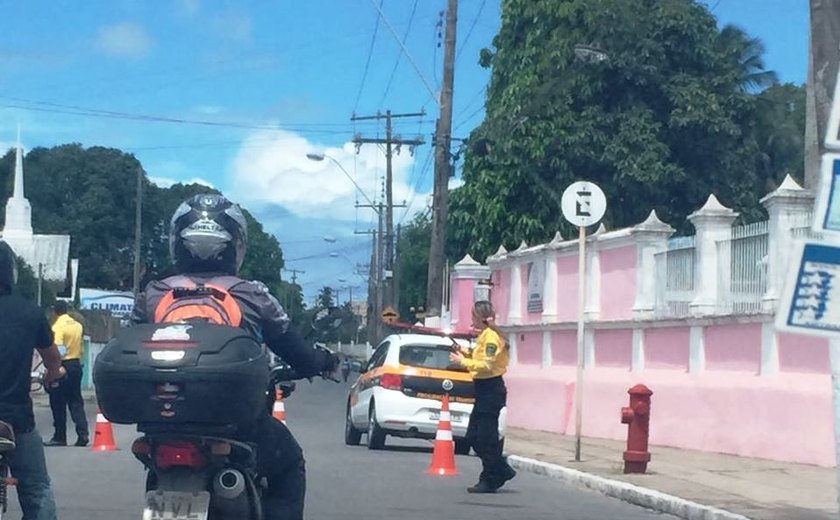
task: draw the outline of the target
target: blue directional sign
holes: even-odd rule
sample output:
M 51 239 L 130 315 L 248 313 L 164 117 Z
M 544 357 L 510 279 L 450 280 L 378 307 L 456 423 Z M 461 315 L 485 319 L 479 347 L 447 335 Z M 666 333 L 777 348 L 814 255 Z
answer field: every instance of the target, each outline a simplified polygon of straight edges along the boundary
M 840 154 L 828 153 L 822 155 L 822 168 L 819 194 L 814 222 L 814 229 L 819 232 L 840 233 Z
M 791 271 L 777 318 L 777 327 L 785 330 L 822 335 L 834 335 L 840 333 L 840 246 L 823 243 L 807 242 L 799 245 L 791 267 Z

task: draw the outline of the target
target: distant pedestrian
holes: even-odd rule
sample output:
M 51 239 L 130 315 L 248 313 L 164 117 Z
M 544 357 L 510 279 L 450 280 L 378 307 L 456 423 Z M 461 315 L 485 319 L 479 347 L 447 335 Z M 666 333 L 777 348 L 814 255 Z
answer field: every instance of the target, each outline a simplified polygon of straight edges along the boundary
M 62 363 L 67 373 L 67 377 L 55 383 L 48 388 L 49 399 L 54 421 L 54 435 L 49 441 L 45 442 L 46 446 L 67 446 L 66 428 L 68 407 L 78 436 L 74 446 L 86 446 L 89 442 L 89 431 L 81 389 L 83 370 L 82 364 L 83 348 L 83 326 L 68 314 L 68 306 L 66 302 L 59 300 L 54 304 L 53 309 L 56 319 L 52 326 L 55 342 L 62 357 Z
M 473 326 L 481 331 L 473 350 L 462 349 L 450 355 L 451 361 L 467 368 L 473 377 L 475 389 L 475 403 L 470 417 L 466 438 L 482 461 L 483 470 L 476 485 L 468 488 L 469 493 L 494 493 L 508 481 L 516 476 L 516 471 L 510 466 L 502 455 L 502 446 L 499 436 L 499 413 L 506 403 L 506 389 L 502 376 L 506 371 L 509 361 L 509 346 L 505 335 L 495 323 L 495 311 L 490 301 L 479 301 L 474 304 L 472 315 Z
M 345 357 L 342 363 L 341 369 L 342 375 L 344 382 L 347 382 L 348 380 L 351 369 L 351 363 L 349 358 Z

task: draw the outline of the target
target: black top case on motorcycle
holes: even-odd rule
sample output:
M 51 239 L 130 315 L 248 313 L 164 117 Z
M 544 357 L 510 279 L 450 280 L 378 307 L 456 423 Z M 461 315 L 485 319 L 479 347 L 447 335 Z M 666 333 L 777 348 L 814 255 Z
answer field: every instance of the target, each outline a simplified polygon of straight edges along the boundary
M 120 424 L 138 424 L 138 430 L 148 432 L 159 431 L 193 433 L 208 435 L 229 433 L 250 427 L 260 413 L 265 413 L 265 398 L 269 375 L 267 355 L 261 345 L 243 329 L 200 322 L 194 323 L 141 324 L 122 330 L 96 358 L 93 375 L 97 396 L 102 413 L 109 421 Z

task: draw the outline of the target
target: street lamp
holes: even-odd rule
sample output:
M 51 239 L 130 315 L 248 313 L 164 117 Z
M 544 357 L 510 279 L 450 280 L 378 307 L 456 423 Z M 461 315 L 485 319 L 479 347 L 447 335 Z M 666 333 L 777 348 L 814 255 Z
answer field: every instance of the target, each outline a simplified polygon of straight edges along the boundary
M 367 195 L 357 183 L 350 173 L 346 170 L 340 162 L 334 158 L 324 153 L 307 153 L 306 157 L 310 160 L 318 162 L 328 159 L 339 167 L 339 168 L 353 184 L 357 190 L 370 205 L 376 213 L 380 212 L 374 203 Z

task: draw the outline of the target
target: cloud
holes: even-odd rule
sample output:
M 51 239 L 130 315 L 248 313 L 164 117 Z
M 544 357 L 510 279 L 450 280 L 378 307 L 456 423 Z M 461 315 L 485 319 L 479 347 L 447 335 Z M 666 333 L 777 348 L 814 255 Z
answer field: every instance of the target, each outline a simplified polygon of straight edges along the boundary
M 161 188 L 168 188 L 179 183 L 186 185 L 193 184 L 200 184 L 215 189 L 215 186 L 210 182 L 204 179 L 198 177 L 194 177 L 186 180 L 182 179 L 175 180 L 177 179 L 167 177 L 147 176 L 150 182 Z
M 150 52 L 154 44 L 153 40 L 143 27 L 137 24 L 127 22 L 118 24 L 102 27 L 99 33 L 98 45 L 101 51 L 110 56 L 122 58 L 142 58 L 147 56 Z
M 369 204 L 368 199 L 375 200 L 378 185 L 385 174 L 385 155 L 374 145 L 364 145 L 356 156 L 353 143 L 348 143 L 340 148 L 324 148 L 294 133 L 280 130 L 253 131 L 243 143 L 231 166 L 230 193 L 233 198 L 244 203 L 269 204 L 280 205 L 297 217 L 322 218 L 351 221 L 358 216 L 367 221 L 372 214 L 369 210 L 361 214 L 354 203 Z M 407 179 L 414 160 L 404 149 L 401 154 L 393 156 L 393 199 L 396 204 L 416 197 Z M 324 153 L 333 158 L 347 170 L 347 174 L 330 159 L 317 162 L 307 159 L 306 154 L 313 152 Z M 348 175 L 354 179 L 364 193 L 360 194 Z

